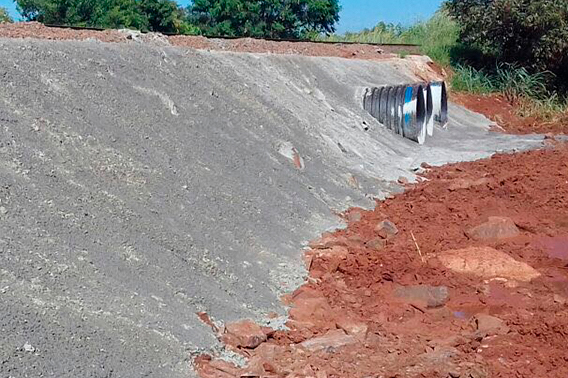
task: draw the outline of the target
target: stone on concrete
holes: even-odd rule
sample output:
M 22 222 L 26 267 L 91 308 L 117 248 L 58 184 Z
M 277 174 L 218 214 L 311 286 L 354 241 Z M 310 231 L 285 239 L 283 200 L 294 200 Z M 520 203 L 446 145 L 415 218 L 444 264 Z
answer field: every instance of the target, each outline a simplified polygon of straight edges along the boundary
M 521 281 L 530 281 L 540 276 L 539 272 L 527 264 L 516 260 L 503 252 L 490 247 L 469 247 L 464 249 L 450 250 L 438 254 L 437 258 L 445 267 L 455 272 L 474 275 L 484 279 L 499 278 Z
M 517 236 L 521 233 L 513 221 L 513 220 L 507 217 L 489 217 L 488 221 L 466 231 L 466 235 L 470 238 L 474 240 L 503 239 Z

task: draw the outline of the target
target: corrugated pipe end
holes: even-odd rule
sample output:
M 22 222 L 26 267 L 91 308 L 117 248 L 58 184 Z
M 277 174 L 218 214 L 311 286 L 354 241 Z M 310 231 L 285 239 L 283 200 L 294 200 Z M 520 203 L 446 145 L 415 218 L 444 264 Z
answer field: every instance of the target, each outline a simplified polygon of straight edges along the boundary
M 387 128 L 398 134 L 421 144 L 425 142 L 427 136 L 432 136 L 435 122 L 445 127 L 448 120 L 447 95 L 445 82 L 433 82 L 431 83 L 415 84 L 366 88 L 363 100 L 363 108 Z
M 432 93 L 433 103 L 434 121 L 442 127 L 446 127 L 448 122 L 448 102 L 446 86 L 444 82 L 431 82 Z

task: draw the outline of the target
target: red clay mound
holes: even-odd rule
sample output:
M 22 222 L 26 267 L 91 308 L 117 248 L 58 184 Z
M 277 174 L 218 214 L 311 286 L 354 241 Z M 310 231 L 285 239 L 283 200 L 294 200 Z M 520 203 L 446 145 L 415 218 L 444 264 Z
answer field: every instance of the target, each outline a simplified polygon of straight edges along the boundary
M 348 218 L 352 220 L 347 229 L 326 235 L 313 243 L 306 256 L 311 281 L 284 299 L 291 305 L 289 331 L 264 330 L 267 340 L 254 349 L 240 347 L 225 336 L 230 348 L 250 359 L 243 369 L 203 355 L 195 362 L 201 377 L 568 377 L 568 361 L 568 145 L 557 144 L 547 149 L 512 155 L 499 155 L 490 159 L 430 169 L 421 183 L 409 187 L 406 192 L 378 204 L 374 211 L 352 209 Z M 473 239 L 469 237 L 481 224 L 484 232 Z

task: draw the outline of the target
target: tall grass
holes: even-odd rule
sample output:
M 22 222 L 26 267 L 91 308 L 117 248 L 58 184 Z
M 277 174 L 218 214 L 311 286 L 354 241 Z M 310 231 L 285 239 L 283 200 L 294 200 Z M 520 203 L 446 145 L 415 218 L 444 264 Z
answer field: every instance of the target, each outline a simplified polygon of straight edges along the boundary
M 494 82 L 490 76 L 482 70 L 478 70 L 470 66 L 459 64 L 453 67 L 451 79 L 451 88 L 457 91 L 467 92 L 477 94 L 488 94 L 496 91 Z
M 478 70 L 470 66 L 457 64 L 452 68 L 453 72 L 450 83 L 453 90 L 478 94 L 502 94 L 511 104 L 515 106 L 520 116 L 532 116 L 549 120 L 559 115 L 568 112 L 568 99 L 561 96 L 557 93 L 549 91 L 547 84 L 553 75 L 549 72 L 543 72 L 531 73 L 524 68 L 509 64 L 498 64 L 493 71 Z
M 364 30 L 358 33 L 346 33 L 343 35 L 335 35 L 319 38 L 327 41 L 371 43 L 390 43 L 413 44 L 421 45 L 421 52 L 429 56 L 435 61 L 442 65 L 450 65 L 451 50 L 457 43 L 459 32 L 458 25 L 443 11 L 439 11 L 432 18 L 427 21 L 420 21 L 409 27 L 403 27 L 399 25 L 380 23 L 371 30 Z

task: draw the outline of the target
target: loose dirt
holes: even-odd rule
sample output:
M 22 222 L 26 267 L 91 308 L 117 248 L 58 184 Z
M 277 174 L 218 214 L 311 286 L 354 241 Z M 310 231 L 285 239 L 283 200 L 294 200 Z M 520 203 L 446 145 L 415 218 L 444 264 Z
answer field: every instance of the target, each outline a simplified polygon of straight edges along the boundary
M 521 117 L 517 112 L 514 106 L 502 95 L 479 95 L 464 93 L 451 93 L 451 100 L 473 111 L 483 114 L 498 125 L 493 131 L 517 134 L 526 134 L 537 133 L 544 134 L 548 133 L 557 134 L 568 134 L 568 114 L 564 117 L 547 122 L 534 116 Z
M 497 155 L 489 159 L 434 168 L 427 167 L 421 182 L 409 186 L 405 192 L 379 203 L 372 212 L 353 208 L 345 215 L 350 221 L 347 229 L 324 235 L 305 255 L 310 274 L 308 283 L 283 299 L 291 308 L 287 331 L 264 330 L 267 340 L 254 349 L 236 347 L 235 336 L 221 329 L 220 336 L 230 349 L 248 358 L 248 365 L 240 368 L 209 356 L 201 356 L 195 361 L 200 377 L 568 377 L 568 306 L 568 145 L 552 142 L 546 149 L 511 155 Z M 506 223 L 504 219 L 512 220 L 504 234 L 497 230 L 487 238 L 470 239 L 466 234 L 479 224 Z M 456 256 L 460 254 L 465 259 L 483 258 L 460 273 L 460 267 L 445 268 L 443 256 Z M 493 272 L 479 270 L 492 259 L 504 265 Z M 515 270 L 509 279 L 497 276 L 510 262 Z M 397 225 L 388 232 L 377 224 L 387 219 Z M 519 265 L 529 274 L 520 278 Z M 516 226 L 518 233 L 509 232 Z
M 151 41 L 157 35 L 161 42 L 165 41 L 172 45 L 199 49 L 259 53 L 290 54 L 312 56 L 329 56 L 369 60 L 378 60 L 391 58 L 397 54 L 421 54 L 416 46 L 399 46 L 358 44 L 297 42 L 275 41 L 247 38 L 230 39 L 210 38 L 199 36 L 164 36 L 154 33 L 149 33 L 141 36 L 142 40 Z M 0 37 L 17 38 L 34 38 L 56 40 L 75 40 L 96 39 L 102 42 L 125 43 L 134 41 L 128 33 L 117 30 L 107 30 L 103 31 L 47 27 L 40 23 L 34 22 L 20 22 L 22 23 L 0 24 Z

